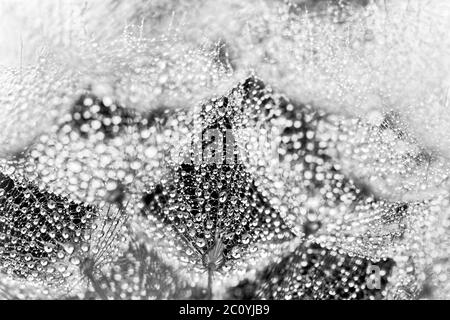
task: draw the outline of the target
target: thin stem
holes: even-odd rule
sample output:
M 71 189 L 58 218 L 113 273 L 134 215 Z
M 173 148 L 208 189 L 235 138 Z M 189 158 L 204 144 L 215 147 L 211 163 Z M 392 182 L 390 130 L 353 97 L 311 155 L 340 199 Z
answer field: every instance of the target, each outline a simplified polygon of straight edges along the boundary
M 213 298 L 212 285 L 213 277 L 213 273 L 215 269 L 215 266 L 212 262 L 208 267 L 208 286 L 207 290 L 208 290 L 207 294 L 207 298 L 208 300 L 212 300 Z

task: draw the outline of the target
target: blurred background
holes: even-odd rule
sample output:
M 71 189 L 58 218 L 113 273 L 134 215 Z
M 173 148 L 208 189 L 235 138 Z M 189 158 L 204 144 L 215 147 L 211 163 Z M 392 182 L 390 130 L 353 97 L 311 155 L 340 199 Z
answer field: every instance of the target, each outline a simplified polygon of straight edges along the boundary
M 208 94 L 220 91 L 219 86 L 229 87 L 232 82 L 253 71 L 298 101 L 314 103 L 322 108 L 377 119 L 377 110 L 393 110 L 399 113 L 418 137 L 432 148 L 449 155 L 450 119 L 448 104 L 450 77 L 450 38 L 448 34 L 450 23 L 450 3 L 444 0 L 350 1 L 302 0 L 293 2 L 256 0 L 246 1 L 187 1 L 179 0 L 85 1 L 81 0 L 37 1 L 4 0 L 0 4 L 0 65 L 3 69 L 0 81 L 1 153 L 11 152 L 29 142 L 34 134 L 34 122 L 48 120 L 48 113 L 64 104 L 49 93 L 57 86 L 57 78 L 67 71 L 97 82 L 120 83 L 123 99 L 145 108 L 151 108 L 158 104 L 189 105 Z M 156 64 L 164 77 L 150 81 L 146 68 Z M 38 66 L 41 75 L 38 81 L 30 79 Z M 205 63 L 208 59 L 221 64 L 221 68 Z M 58 97 L 70 95 L 63 88 Z M 171 89 L 160 90 L 167 83 L 171 83 Z M 25 101 L 17 109 L 20 95 Z

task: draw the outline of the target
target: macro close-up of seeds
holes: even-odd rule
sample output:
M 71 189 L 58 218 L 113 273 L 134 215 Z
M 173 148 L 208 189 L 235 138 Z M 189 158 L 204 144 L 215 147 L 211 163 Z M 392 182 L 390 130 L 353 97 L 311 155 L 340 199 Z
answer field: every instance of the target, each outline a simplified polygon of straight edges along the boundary
M 53 1 L 4 0 L 0 4 L 0 300 L 385 300 L 450 300 L 450 5 L 449 1 L 393 0 L 261 0 Z

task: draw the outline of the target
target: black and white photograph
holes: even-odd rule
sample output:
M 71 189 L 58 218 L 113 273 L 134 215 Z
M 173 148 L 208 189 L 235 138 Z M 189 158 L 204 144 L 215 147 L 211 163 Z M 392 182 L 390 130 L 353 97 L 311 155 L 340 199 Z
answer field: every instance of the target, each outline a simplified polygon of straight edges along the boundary
M 298 300 L 450 300 L 450 0 L 0 0 L 0 300 L 77 300 L 161 300 L 173 303 L 164 307 L 180 319 L 193 315 L 198 318 L 275 317 L 277 312 L 270 303 L 302 306 Z

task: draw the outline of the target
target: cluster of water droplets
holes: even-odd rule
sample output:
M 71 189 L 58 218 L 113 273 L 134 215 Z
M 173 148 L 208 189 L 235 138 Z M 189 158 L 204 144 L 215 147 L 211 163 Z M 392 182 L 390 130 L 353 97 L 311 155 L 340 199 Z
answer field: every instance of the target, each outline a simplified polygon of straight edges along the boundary
M 376 142 L 377 134 L 383 135 L 383 128 L 376 129 L 373 124 L 339 118 L 317 110 L 311 106 L 291 102 L 255 77 L 250 77 L 223 96 L 207 101 L 197 110 L 154 110 L 144 113 L 120 106 L 109 96 L 99 97 L 88 91 L 79 98 L 51 135 L 43 135 L 26 153 L 2 164 L 2 252 L 4 272 L 17 281 L 22 278 L 29 282 L 43 281 L 52 288 L 61 287 L 73 294 L 74 287 L 87 280 L 86 293 L 78 291 L 77 296 L 107 298 L 174 298 L 183 287 L 184 297 L 238 296 L 242 286 L 252 288 L 254 298 L 379 298 L 390 294 L 395 297 L 405 287 L 389 281 L 388 275 L 402 279 L 424 277 L 427 265 L 434 260 L 425 254 L 425 250 L 435 250 L 436 240 L 445 237 L 445 230 L 430 240 L 422 234 L 442 217 L 448 200 L 439 194 L 432 199 L 410 201 L 386 199 L 374 191 L 375 180 L 364 180 L 364 173 L 357 182 L 340 164 L 339 151 L 360 155 L 359 144 Z M 383 288 L 367 289 L 367 264 L 382 265 Z M 98 206 L 106 201 L 118 208 L 112 216 L 109 208 L 103 217 L 97 207 L 84 205 L 59 194 L 70 194 L 71 199 L 88 201 Z M 127 229 L 133 240 L 122 237 L 117 245 L 117 232 L 128 217 Z M 270 141 L 264 140 L 262 147 L 243 142 L 268 133 Z M 366 126 L 364 137 L 349 138 L 349 122 L 356 131 Z M 180 145 L 181 162 L 177 162 L 171 149 Z M 371 175 L 384 180 L 383 172 L 372 171 Z M 395 269 L 396 262 L 410 266 L 405 269 Z M 416 163 L 414 170 L 430 170 Z M 215 130 L 219 138 L 207 134 L 208 130 Z M 165 280 L 159 277 L 161 272 L 170 272 Z M 179 140 L 179 131 L 188 137 Z M 92 242 L 98 249 L 91 250 Z
M 324 97 L 339 97 L 342 104 L 351 101 L 346 94 L 356 86 L 342 74 L 344 61 L 351 62 L 346 46 L 339 52 L 330 37 L 340 31 L 334 24 L 344 19 L 345 10 L 326 10 L 334 23 L 320 27 L 320 16 L 299 15 L 288 5 L 279 16 L 251 20 L 251 43 L 265 32 L 291 35 L 294 42 L 303 45 L 292 52 L 290 43 L 269 42 L 265 52 L 239 42 L 235 43 L 242 55 L 232 63 L 228 56 L 184 46 L 178 38 L 146 39 L 127 30 L 121 39 L 110 43 L 80 42 L 76 59 L 56 55 L 42 61 L 41 69 L 26 70 L 24 77 L 14 72 L 7 76 L 16 80 L 0 96 L 7 112 L 5 132 L 27 132 L 12 128 L 20 122 L 36 124 L 20 117 L 35 117 L 28 105 L 46 106 L 50 125 L 39 131 L 36 139 L 22 152 L 0 162 L 0 296 L 7 298 L 75 298 L 130 299 L 217 298 L 315 299 L 448 297 L 448 166 L 445 158 L 421 145 L 397 113 L 374 111 L 364 118 L 338 115 L 311 104 L 299 103 L 296 98 L 314 96 L 319 81 L 326 82 Z M 266 67 L 259 68 L 265 81 L 247 73 L 227 91 L 220 86 L 232 79 L 232 68 L 258 64 L 258 60 Z M 302 92 L 291 99 L 280 87 L 290 94 L 299 67 L 307 79 L 302 85 Z M 31 138 L 11 135 L 8 152 Z M 290 76 L 280 81 L 277 62 L 286 62 Z M 318 52 L 314 50 L 317 30 L 327 31 Z M 48 67 L 60 60 L 71 63 L 69 70 Z M 313 76 L 322 66 L 329 68 L 321 80 Z M 373 38 L 366 31 L 351 45 Z M 272 76 L 279 89 L 269 87 Z M 47 112 L 32 108 L 40 117 Z M 363 89 L 358 96 L 369 96 Z
M 115 244 L 123 222 L 126 217 L 122 210 L 111 208 L 103 209 L 77 201 L 72 200 L 60 194 L 50 192 L 14 172 L 11 168 L 2 167 L 0 190 L 1 216 L 0 234 L 1 244 L 1 271 L 6 277 L 1 280 L 10 284 L 15 292 L 14 284 L 15 282 L 31 289 L 31 295 L 49 295 L 55 297 L 59 295 L 68 294 L 73 289 L 77 279 L 84 276 L 82 270 L 85 264 L 89 264 L 93 268 L 99 266 L 110 258 L 110 254 L 114 255 L 116 249 Z M 35 284 L 43 286 L 35 288 Z

